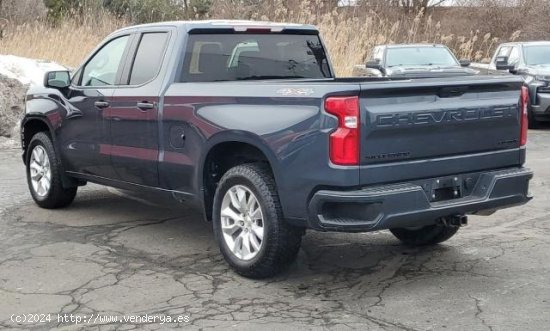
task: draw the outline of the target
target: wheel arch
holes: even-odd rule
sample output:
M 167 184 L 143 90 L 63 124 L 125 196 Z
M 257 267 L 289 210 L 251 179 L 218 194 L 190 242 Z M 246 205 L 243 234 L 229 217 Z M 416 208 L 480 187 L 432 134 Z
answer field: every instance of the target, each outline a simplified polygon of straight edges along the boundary
M 78 186 L 84 184 L 77 180 L 66 175 L 64 171 L 64 166 L 60 155 L 60 151 L 52 125 L 45 116 L 38 116 L 40 115 L 31 116 L 27 115 L 23 120 L 21 124 L 21 145 L 23 150 L 23 154 L 22 156 L 25 166 L 27 162 L 27 149 L 32 139 L 37 133 L 42 132 L 46 133 L 52 142 L 57 163 L 61 169 L 62 172 L 61 179 L 63 187 L 68 188 Z
M 55 149 L 56 149 L 56 155 L 58 155 L 57 150 L 58 150 L 55 137 L 52 127 L 48 120 L 43 116 L 26 116 L 21 123 L 21 146 L 23 150 L 23 162 L 26 163 L 26 157 L 27 149 L 34 135 L 35 135 L 39 132 L 45 132 L 49 137 L 51 139 Z
M 204 217 L 209 222 L 212 218 L 212 209 L 213 197 L 217 183 L 226 171 L 235 166 L 241 164 L 253 162 L 265 162 L 269 167 L 277 185 L 279 175 L 278 158 L 260 136 L 247 132 L 228 132 L 226 133 L 220 133 L 210 138 L 206 144 L 199 163 L 197 177 L 197 186 L 199 189 L 199 195 L 202 202 L 202 209 Z

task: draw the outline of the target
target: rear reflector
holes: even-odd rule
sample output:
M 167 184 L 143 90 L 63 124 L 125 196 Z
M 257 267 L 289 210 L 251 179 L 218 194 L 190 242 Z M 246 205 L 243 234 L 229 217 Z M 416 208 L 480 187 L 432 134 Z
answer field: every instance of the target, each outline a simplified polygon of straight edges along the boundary
M 332 163 L 339 165 L 359 165 L 360 143 L 360 131 L 359 99 L 356 95 L 351 97 L 330 97 L 325 100 L 325 111 L 330 114 L 335 115 L 338 119 L 338 127 L 330 136 L 330 159 Z
M 520 142 L 520 146 L 525 146 L 527 142 L 528 126 L 528 112 L 529 96 L 529 92 L 527 86 L 522 86 L 521 92 L 520 103 L 520 121 L 521 125 Z

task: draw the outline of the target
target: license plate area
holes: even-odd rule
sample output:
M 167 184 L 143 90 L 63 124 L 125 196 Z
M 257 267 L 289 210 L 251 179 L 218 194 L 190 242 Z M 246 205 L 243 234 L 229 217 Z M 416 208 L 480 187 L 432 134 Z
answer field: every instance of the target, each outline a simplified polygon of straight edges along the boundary
M 463 194 L 464 189 L 462 184 L 463 182 L 461 176 L 454 176 L 450 177 L 439 178 L 432 180 L 429 190 L 428 189 L 430 200 L 431 202 L 443 201 L 461 198 Z

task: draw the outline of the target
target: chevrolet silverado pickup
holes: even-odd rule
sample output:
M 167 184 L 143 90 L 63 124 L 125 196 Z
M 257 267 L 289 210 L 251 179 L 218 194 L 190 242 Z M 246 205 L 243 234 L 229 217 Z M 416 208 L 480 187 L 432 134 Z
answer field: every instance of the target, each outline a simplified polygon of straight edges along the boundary
M 175 203 L 186 202 L 200 209 L 206 220 L 211 222 L 222 254 L 232 268 L 244 276 L 256 278 L 273 276 L 296 258 L 305 230 L 361 232 L 389 229 L 399 240 L 410 245 L 437 244 L 452 237 L 470 214 L 487 215 L 499 209 L 526 203 L 530 198 L 527 188 L 533 172 L 523 167 L 527 134 L 526 106 L 529 100 L 520 78 L 512 76 L 469 76 L 432 79 L 336 78 L 317 29 L 308 25 L 238 21 L 162 22 L 125 28 L 111 34 L 74 72 L 60 71 L 46 73 L 43 87 L 31 87 L 26 97 L 26 114 L 22 122 L 21 139 L 30 195 L 41 208 L 59 208 L 71 204 L 79 186 L 92 182 L 123 189 L 151 193 Z

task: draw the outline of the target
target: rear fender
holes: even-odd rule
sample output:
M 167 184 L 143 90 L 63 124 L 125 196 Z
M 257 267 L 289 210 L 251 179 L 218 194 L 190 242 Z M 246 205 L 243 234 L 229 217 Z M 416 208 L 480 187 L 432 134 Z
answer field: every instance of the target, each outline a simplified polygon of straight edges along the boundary
M 228 142 L 236 142 L 248 144 L 260 150 L 269 162 L 276 184 L 280 176 L 279 163 L 276 156 L 260 136 L 250 132 L 244 131 L 230 130 L 232 131 L 223 131 L 216 134 L 206 141 L 194 176 L 195 178 L 195 184 L 198 192 L 200 191 L 199 188 L 203 188 L 203 175 L 206 158 L 210 151 L 217 145 Z M 204 202 L 202 192 L 197 195 L 200 198 L 201 204 L 204 208 Z

